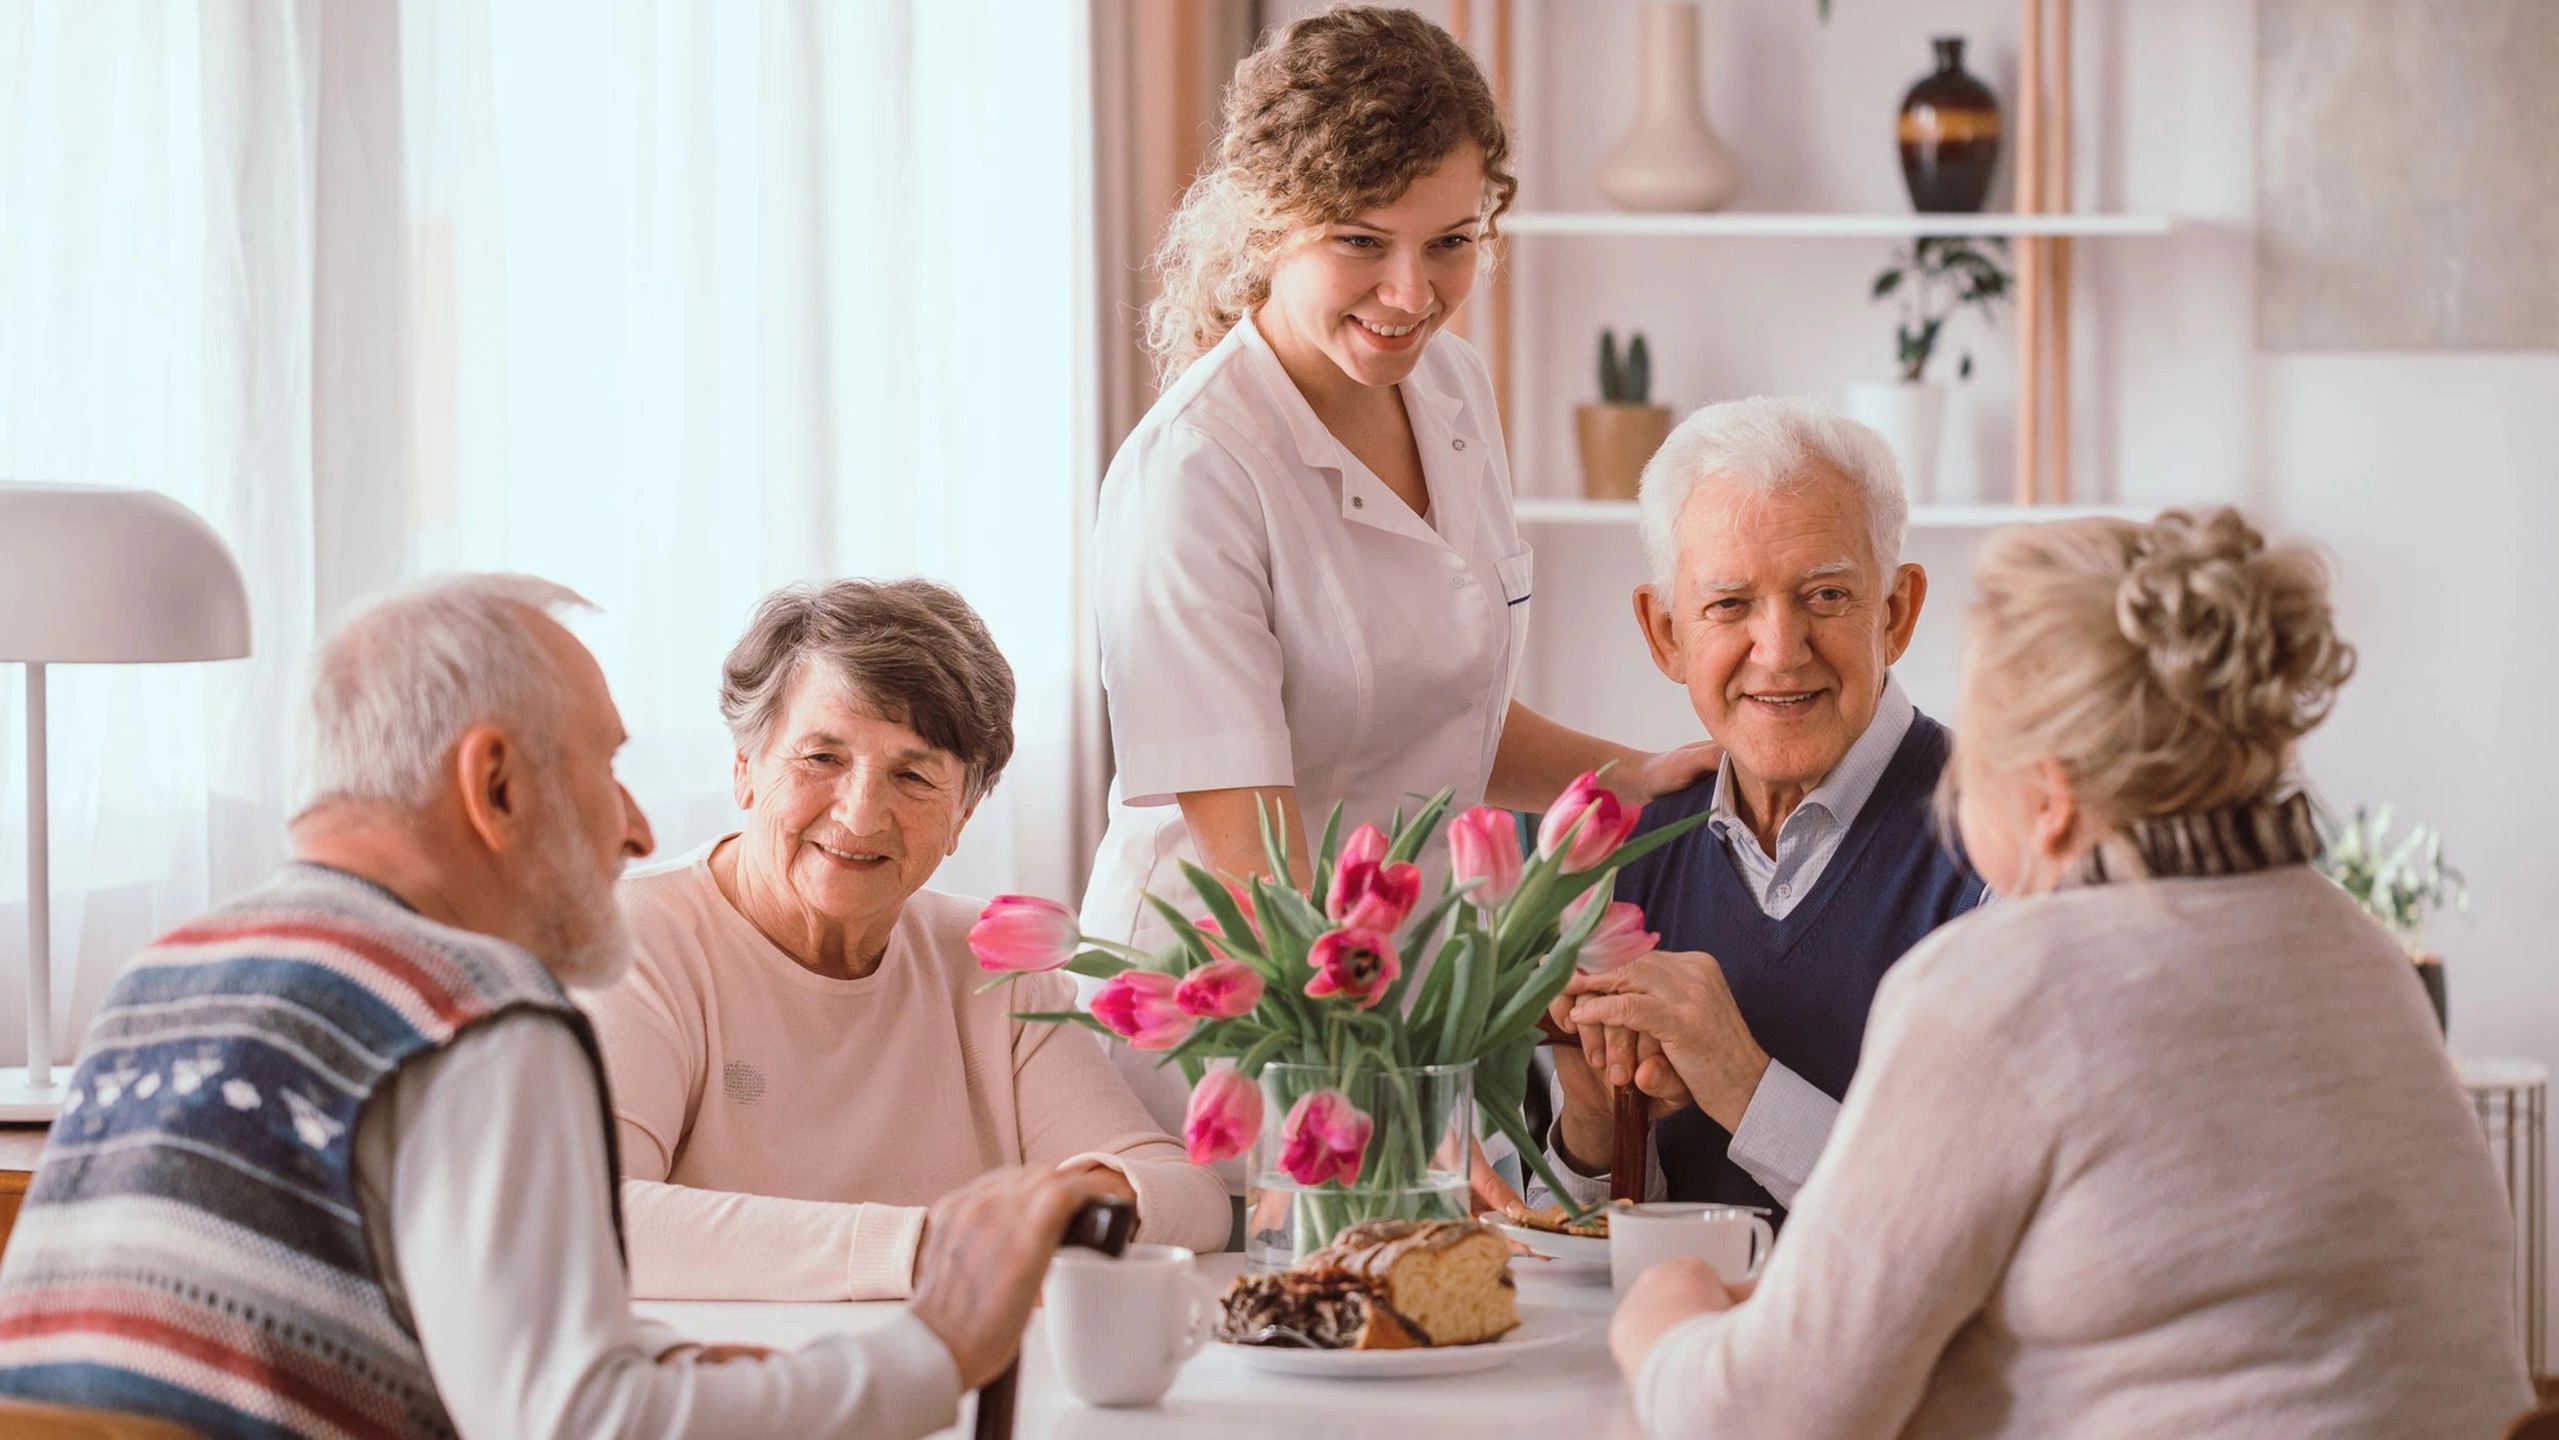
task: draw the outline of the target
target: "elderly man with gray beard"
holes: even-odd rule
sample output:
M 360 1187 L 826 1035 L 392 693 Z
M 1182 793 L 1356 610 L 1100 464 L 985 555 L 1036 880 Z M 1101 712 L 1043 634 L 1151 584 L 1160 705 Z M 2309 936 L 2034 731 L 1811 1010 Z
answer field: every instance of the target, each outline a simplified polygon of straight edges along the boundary
M 625 734 L 598 665 L 551 613 L 584 604 L 565 588 L 522 576 L 461 576 L 394 595 L 350 619 L 318 651 L 307 719 L 309 804 L 291 824 L 293 863 L 267 885 L 168 935 L 137 957 L 102 1002 L 0 1273 L 0 1396 L 166 1419 L 214 1440 L 303 1436 L 917 1436 L 953 1423 L 959 1395 L 1008 1364 L 1064 1223 L 1100 1190 L 1087 1175 L 997 1172 L 934 1208 L 907 1315 L 865 1335 L 828 1337 L 792 1354 L 693 1345 L 632 1313 L 621 1248 L 610 1109 L 593 1033 L 562 987 L 610 982 L 629 961 L 612 885 L 626 860 L 651 852 L 650 827 L 612 771 Z
M 1606 1198 L 1613 1134 L 1610 1086 L 1637 1085 L 1651 1100 L 1655 1119 L 1647 1197 L 1787 1207 L 1821 1153 L 1854 1070 L 1870 1004 L 1887 969 L 1924 935 L 1984 901 L 1983 882 L 1934 830 L 1930 803 L 1950 748 L 1946 729 L 1916 710 L 1889 672 L 1912 638 L 1928 590 L 1924 569 L 1899 559 L 1908 510 L 1893 457 L 1876 433 L 1803 400 L 1756 398 L 1703 408 L 1679 426 L 1644 471 L 1639 512 L 1652 577 L 1634 591 L 1635 612 L 1656 667 L 1681 686 L 1727 759 L 1712 780 L 1646 805 L 1638 834 L 1703 811 L 1711 821 L 1624 869 L 1615 898 L 1640 905 L 1662 948 L 1615 973 L 1577 977 L 1553 1014 L 1581 1043 L 1555 1051 L 1559 1112 L 1548 1147 L 1578 1199 Z

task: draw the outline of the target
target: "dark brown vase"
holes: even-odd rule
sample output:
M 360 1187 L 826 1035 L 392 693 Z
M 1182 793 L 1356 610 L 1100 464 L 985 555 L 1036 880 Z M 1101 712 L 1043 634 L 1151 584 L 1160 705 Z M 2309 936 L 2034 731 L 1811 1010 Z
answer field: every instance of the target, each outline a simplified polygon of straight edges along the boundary
M 1980 212 L 1987 200 L 2000 146 L 2001 118 L 1996 100 L 1989 88 L 1962 68 L 1963 37 L 1947 36 L 1932 39 L 1939 68 L 1912 87 L 1901 105 L 1898 124 L 1899 146 L 1907 186 L 1917 211 L 1936 213 Z

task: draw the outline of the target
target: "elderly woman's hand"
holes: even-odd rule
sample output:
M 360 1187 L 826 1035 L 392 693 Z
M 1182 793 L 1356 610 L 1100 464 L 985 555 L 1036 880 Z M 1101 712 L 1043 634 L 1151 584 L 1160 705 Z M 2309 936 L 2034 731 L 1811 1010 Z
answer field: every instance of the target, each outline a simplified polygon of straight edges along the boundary
M 1677 1256 L 1654 1265 L 1643 1273 L 1618 1306 L 1610 1325 L 1609 1348 L 1629 1386 L 1635 1384 L 1650 1352 L 1668 1330 L 1697 1315 L 1727 1311 L 1749 1295 L 1751 1282 L 1728 1288 L 1711 1265 L 1696 1256 Z

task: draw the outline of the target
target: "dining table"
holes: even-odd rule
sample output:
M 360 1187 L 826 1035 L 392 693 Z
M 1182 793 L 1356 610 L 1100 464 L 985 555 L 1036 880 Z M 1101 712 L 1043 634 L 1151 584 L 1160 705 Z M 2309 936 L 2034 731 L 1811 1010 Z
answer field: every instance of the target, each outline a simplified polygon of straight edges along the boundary
M 1447 1376 L 1351 1379 L 1286 1377 L 1259 1369 L 1236 1347 L 1212 1341 L 1184 1366 L 1170 1392 L 1156 1405 L 1139 1408 L 1091 1408 L 1067 1392 L 1051 1350 L 1044 1310 L 1035 1310 L 1024 1340 L 1014 1432 L 1019 1440 L 1147 1440 L 1151 1437 L 1210 1436 L 1233 1440 L 1426 1440 L 1430 1437 L 1638 1440 L 1641 1434 L 1628 1394 L 1607 1351 L 1606 1330 L 1614 1302 L 1605 1270 L 1540 1274 L 1544 1262 L 1523 1257 L 1512 1264 L 1522 1313 L 1536 1315 L 1541 1329 L 1568 1328 L 1569 1335 L 1494 1368 Z M 832 1333 L 856 1333 L 887 1322 L 902 1309 L 897 1302 L 785 1303 L 735 1301 L 641 1301 L 638 1309 L 705 1343 L 749 1343 L 787 1350 Z M 1246 1267 L 1243 1254 L 1200 1256 L 1199 1270 L 1220 1290 Z M 940 1435 L 970 1437 L 974 1402 L 964 1399 L 958 1424 Z

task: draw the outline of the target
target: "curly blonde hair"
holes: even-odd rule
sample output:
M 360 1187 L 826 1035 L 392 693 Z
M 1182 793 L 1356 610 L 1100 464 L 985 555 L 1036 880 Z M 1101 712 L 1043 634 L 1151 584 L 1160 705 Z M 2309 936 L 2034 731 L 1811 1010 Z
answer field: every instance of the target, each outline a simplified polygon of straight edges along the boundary
M 2334 629 L 2326 565 L 2315 551 L 2296 543 L 2271 547 L 2235 508 L 2223 507 L 2201 515 L 2171 510 L 2149 525 L 2105 518 L 2008 528 L 1985 540 L 1974 575 L 1977 596 L 1964 667 L 1967 701 L 1956 742 L 1996 767 L 2054 758 L 2100 825 L 2115 828 L 2273 801 L 2286 786 L 2296 742 L 2327 716 L 2357 657 Z M 2142 873 L 2136 854 L 2109 857 L 2125 873 Z
M 1468 51 L 1446 31 L 1406 9 L 1344 5 L 1287 25 L 1239 64 L 1224 97 L 1222 129 L 1211 158 L 1187 190 L 1152 260 L 1161 288 L 1147 310 L 1143 344 L 1156 361 L 1159 385 L 1167 385 L 1268 296 L 1272 266 L 1293 236 L 1309 227 L 1346 221 L 1401 196 L 1411 184 L 1469 143 L 1479 150 L 1487 184 L 1482 216 L 1486 241 L 1517 193 L 1508 128 L 1488 83 Z

